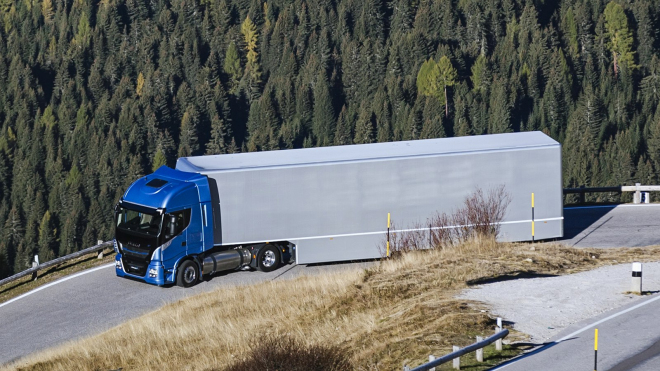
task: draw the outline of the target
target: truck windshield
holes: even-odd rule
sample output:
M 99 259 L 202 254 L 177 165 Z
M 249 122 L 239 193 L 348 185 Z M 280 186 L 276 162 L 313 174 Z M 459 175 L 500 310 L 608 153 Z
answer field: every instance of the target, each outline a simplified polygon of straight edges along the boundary
M 162 215 L 155 213 L 153 214 L 136 211 L 119 206 L 117 209 L 116 218 L 116 225 L 118 229 L 135 232 L 152 236 L 158 236 L 160 231 L 162 219 Z

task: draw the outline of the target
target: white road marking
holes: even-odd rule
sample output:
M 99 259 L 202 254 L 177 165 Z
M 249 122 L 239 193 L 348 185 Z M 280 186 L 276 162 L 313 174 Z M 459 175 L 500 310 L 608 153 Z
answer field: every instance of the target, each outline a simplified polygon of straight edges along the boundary
M 115 262 L 109 264 L 101 266 L 81 272 L 75 274 L 47 284 L 34 289 L 28 292 L 10 300 L 1 304 L 0 303 L 0 308 L 11 303 L 40 291 L 47 288 L 66 281 L 75 278 L 101 269 L 110 267 L 115 266 Z
M 540 353 L 544 349 L 558 344 L 575 336 L 600 324 L 608 321 L 624 314 L 630 312 L 660 299 L 660 294 L 654 298 L 641 303 L 629 308 L 611 315 L 607 317 L 595 322 L 588 325 L 570 334 L 565 336 L 558 340 L 552 342 L 530 353 Z M 502 369 L 519 361 L 527 357 L 524 355 L 519 358 L 512 361 L 502 366 L 493 368 L 492 370 L 498 370 Z M 530 356 L 534 354 L 530 354 Z

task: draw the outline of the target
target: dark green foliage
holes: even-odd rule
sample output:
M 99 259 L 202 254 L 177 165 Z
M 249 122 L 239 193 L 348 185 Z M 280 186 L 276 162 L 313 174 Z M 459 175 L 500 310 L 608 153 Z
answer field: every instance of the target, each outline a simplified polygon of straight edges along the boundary
M 179 156 L 416 139 L 533 130 L 542 130 L 563 143 L 564 181 L 567 186 L 657 182 L 660 165 L 660 60 L 657 56 L 659 7 L 651 0 L 502 1 L 316 0 L 271 1 L 229 0 L 190 2 L 61 2 L 48 0 L 38 3 L 1 0 L 0 41 L 0 278 L 26 267 L 36 253 L 46 260 L 112 237 L 112 207 L 130 182 L 163 165 L 174 166 Z

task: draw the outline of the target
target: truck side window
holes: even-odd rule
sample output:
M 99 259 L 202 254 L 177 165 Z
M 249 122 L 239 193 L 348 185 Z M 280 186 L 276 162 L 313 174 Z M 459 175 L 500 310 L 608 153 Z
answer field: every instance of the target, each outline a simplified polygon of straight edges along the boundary
M 185 209 L 180 211 L 169 213 L 165 215 L 165 219 L 163 225 L 163 239 L 162 243 L 164 243 L 179 235 L 182 231 L 186 229 L 190 223 L 191 213 L 191 209 Z

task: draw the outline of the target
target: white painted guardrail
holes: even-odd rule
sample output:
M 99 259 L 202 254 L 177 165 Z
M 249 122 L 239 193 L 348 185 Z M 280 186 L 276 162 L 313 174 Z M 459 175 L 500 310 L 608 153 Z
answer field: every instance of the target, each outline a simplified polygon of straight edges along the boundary
M 103 257 L 103 250 L 113 246 L 113 241 L 108 241 L 104 242 L 99 240 L 97 245 L 79 251 L 38 265 L 38 258 L 35 257 L 35 261 L 32 268 L 26 270 L 4 279 L 0 281 L 0 286 L 11 282 L 32 274 L 35 279 L 38 270 L 43 270 L 66 262 L 88 254 L 96 253 L 99 255 L 99 259 Z
M 476 356 L 478 362 L 483 362 L 483 348 L 494 342 L 496 343 L 496 351 L 502 351 L 502 339 L 509 334 L 509 329 L 502 329 L 502 321 L 500 317 L 496 320 L 498 325 L 495 329 L 495 334 L 485 339 L 478 336 L 477 338 L 477 342 L 466 347 L 462 348 L 456 346 L 452 347 L 454 351 L 451 353 L 436 359 L 433 355 L 429 355 L 429 362 L 412 369 L 410 369 L 407 365 L 403 367 L 403 371 L 435 371 L 435 367 L 453 360 L 453 369 L 460 369 L 460 357 L 471 352 L 477 352 Z

